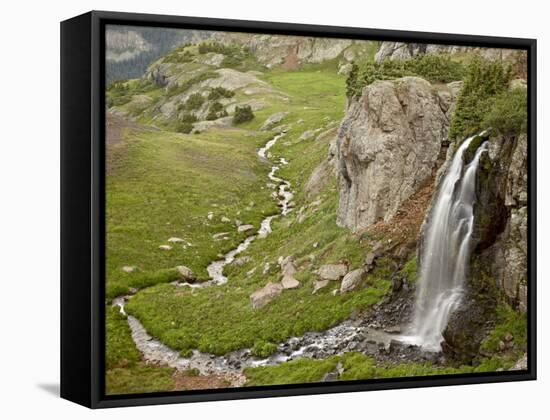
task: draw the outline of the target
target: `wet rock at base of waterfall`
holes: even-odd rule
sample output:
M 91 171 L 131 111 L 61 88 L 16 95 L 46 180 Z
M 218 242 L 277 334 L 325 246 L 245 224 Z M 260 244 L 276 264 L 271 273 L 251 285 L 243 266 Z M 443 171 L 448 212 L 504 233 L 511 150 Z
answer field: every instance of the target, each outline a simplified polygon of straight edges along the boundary
M 224 223 L 229 223 L 231 221 L 228 217 L 224 216 L 222 218 L 221 216 L 221 221 Z
M 319 267 L 317 273 L 322 280 L 332 280 L 336 281 L 342 279 L 346 274 L 348 269 L 346 264 L 327 264 Z
M 244 224 L 246 225 L 242 225 L 238 226 L 238 229 L 237 229 L 239 233 L 245 232 L 250 230 L 254 229 L 254 226 L 250 224 Z
M 172 246 L 168 245 L 160 245 L 159 248 L 161 250 L 171 250 L 172 248 Z
M 265 120 L 260 129 L 261 131 L 265 131 L 269 130 L 284 119 L 289 113 L 287 112 L 279 112 L 272 115 Z
M 123 272 L 127 273 L 131 273 L 135 271 L 136 267 L 132 266 L 123 266 L 122 269 Z
M 190 268 L 189 268 L 185 266 L 181 265 L 176 267 L 178 271 L 179 274 L 183 280 L 192 281 L 196 280 L 196 276 Z
M 397 326 L 388 327 L 384 329 L 384 333 L 385 332 L 389 334 L 400 334 L 401 332 L 401 328 L 399 325 L 395 325 Z
M 184 239 L 176 237 L 172 237 L 168 239 L 167 242 L 174 243 L 184 243 L 185 241 Z
M 235 259 L 232 264 L 236 266 L 242 266 L 252 261 L 252 258 L 249 256 L 242 256 Z
M 300 283 L 297 279 L 295 279 L 293 275 L 284 275 L 281 281 L 281 283 L 284 289 L 293 289 L 299 287 Z
M 477 294 L 472 289 L 468 289 L 462 300 L 461 305 L 453 311 L 448 320 L 447 326 L 443 332 L 443 337 L 445 341 L 442 344 L 443 353 L 449 358 L 461 363 L 470 363 L 479 353 L 479 349 L 482 342 L 494 325 L 497 301 L 495 296 L 489 296 L 489 294 Z
M 255 309 L 261 308 L 270 302 L 282 293 L 283 287 L 281 284 L 269 282 L 262 288 L 256 291 L 250 295 L 252 306 Z
M 345 275 L 342 281 L 340 289 L 340 293 L 345 293 L 353 290 L 357 288 L 364 280 L 366 276 L 366 272 L 364 268 L 360 268 L 355 270 L 351 271 Z
M 325 287 L 329 284 L 329 280 L 327 279 L 323 280 L 318 280 L 314 282 L 314 284 L 312 294 L 316 294 L 319 290 Z

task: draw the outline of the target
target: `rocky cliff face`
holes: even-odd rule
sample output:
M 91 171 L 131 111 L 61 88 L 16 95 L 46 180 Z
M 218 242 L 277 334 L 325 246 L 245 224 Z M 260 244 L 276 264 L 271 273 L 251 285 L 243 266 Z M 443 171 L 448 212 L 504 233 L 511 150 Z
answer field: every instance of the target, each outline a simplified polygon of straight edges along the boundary
M 367 41 L 358 41 L 342 39 L 337 39 L 272 35 L 253 35 L 241 33 L 234 33 L 220 32 L 212 35 L 212 40 L 226 44 L 237 44 L 246 46 L 254 53 L 259 62 L 270 68 L 280 65 L 289 69 L 297 68 L 299 64 L 312 63 L 320 63 L 324 61 L 334 59 L 341 55 L 347 61 L 351 61 L 356 55 L 352 45 L 357 47 L 366 46 Z
M 461 358 L 464 362 L 468 362 L 479 353 L 479 347 L 486 334 L 492 327 L 496 308 L 500 296 L 504 295 L 512 306 L 520 311 L 525 312 L 527 308 L 527 287 L 526 283 L 527 267 L 527 138 L 525 134 L 518 137 L 510 137 L 494 136 L 489 139 L 489 151 L 482 155 L 476 183 L 477 202 L 474 209 L 475 223 L 473 234 L 474 251 L 463 303 L 452 315 L 444 335 L 447 353 Z
M 407 77 L 393 81 L 377 81 L 365 88 L 361 97 L 350 102 L 337 139 L 337 161 L 340 189 L 340 200 L 337 223 L 355 230 L 364 228 L 380 220 L 388 221 L 397 213 L 403 202 L 425 185 L 432 177 L 443 144 L 446 140 L 450 117 L 461 83 L 455 83 L 436 87 L 421 78 Z
M 490 267 L 489 273 L 497 280 L 498 286 L 502 289 L 512 305 L 523 311 L 526 311 L 527 230 L 527 135 L 521 135 L 517 138 L 500 136 L 490 139 L 489 153 L 484 156 L 477 186 L 480 204 L 476 210 L 479 221 L 477 228 L 479 261 L 482 266 Z M 488 207 L 484 198 L 488 193 L 495 198 L 493 208 Z
M 376 62 L 380 62 L 386 59 L 409 59 L 418 55 L 431 54 L 474 54 L 489 60 L 494 60 L 511 61 L 515 59 L 517 54 L 517 50 L 507 49 L 500 49 L 473 47 L 450 45 L 425 44 L 417 43 L 387 42 L 382 42 L 378 51 L 375 57 Z

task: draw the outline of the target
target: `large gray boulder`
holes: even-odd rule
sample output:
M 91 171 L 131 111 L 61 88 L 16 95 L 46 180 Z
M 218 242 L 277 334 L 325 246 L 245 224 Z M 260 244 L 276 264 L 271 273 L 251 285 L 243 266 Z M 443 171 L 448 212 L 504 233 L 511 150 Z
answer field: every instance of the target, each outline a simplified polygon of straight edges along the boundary
M 321 266 L 317 271 L 317 273 L 322 280 L 339 280 L 345 276 L 348 270 L 347 265 L 343 264 L 327 264 Z
M 278 112 L 274 114 L 273 114 L 265 120 L 260 129 L 262 131 L 266 131 L 270 129 L 282 121 L 289 113 L 287 112 Z
M 283 287 L 281 284 L 268 282 L 263 288 L 259 289 L 250 295 L 251 302 L 254 309 L 260 308 L 266 305 L 282 293 Z
M 367 273 L 365 269 L 361 268 L 351 271 L 345 275 L 342 281 L 340 289 L 340 293 L 345 293 L 356 289 L 362 284 L 366 277 Z
M 392 81 L 377 81 L 366 87 L 359 99 L 351 100 L 337 137 L 337 160 L 340 191 L 340 199 L 337 220 L 337 224 L 356 230 L 364 228 L 380 220 L 389 221 L 396 213 L 404 201 L 431 180 L 444 142 L 447 138 L 450 114 L 458 92 L 455 87 L 446 86 L 436 87 L 423 79 L 414 77 L 405 77 Z
M 180 276 L 181 279 L 184 280 L 188 281 L 192 281 L 196 280 L 196 276 L 193 271 L 189 268 L 185 266 L 181 265 L 176 267 Z

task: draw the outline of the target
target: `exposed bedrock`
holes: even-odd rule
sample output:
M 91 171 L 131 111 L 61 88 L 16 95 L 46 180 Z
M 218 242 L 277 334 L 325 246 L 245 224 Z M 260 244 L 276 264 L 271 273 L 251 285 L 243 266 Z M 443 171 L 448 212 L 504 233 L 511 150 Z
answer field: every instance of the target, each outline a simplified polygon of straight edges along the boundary
M 340 200 L 337 220 L 338 224 L 357 231 L 381 220 L 388 221 L 397 213 L 403 202 L 431 180 L 443 145 L 447 143 L 447 135 L 450 117 L 461 85 L 460 81 L 436 87 L 423 79 L 415 77 L 406 77 L 392 81 L 378 81 L 366 86 L 360 98 L 351 100 L 337 137 L 337 163 L 340 191 Z

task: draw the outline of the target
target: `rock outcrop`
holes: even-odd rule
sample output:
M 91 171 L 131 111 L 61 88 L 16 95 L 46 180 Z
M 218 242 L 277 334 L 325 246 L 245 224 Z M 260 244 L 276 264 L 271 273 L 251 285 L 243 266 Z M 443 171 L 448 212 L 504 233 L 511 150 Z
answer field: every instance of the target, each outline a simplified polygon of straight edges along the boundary
M 477 184 L 478 194 L 481 198 L 476 211 L 479 222 L 476 228 L 478 243 L 478 249 L 480 265 L 486 267 L 489 262 L 489 273 L 497 280 L 497 284 L 504 292 L 512 305 L 523 311 L 526 311 L 527 299 L 526 279 L 527 275 L 527 220 L 528 214 L 527 203 L 527 135 L 521 135 L 516 138 L 494 137 L 489 140 L 489 153 L 484 156 Z M 486 201 L 481 199 L 489 193 L 499 207 L 484 205 Z
M 477 202 L 474 208 L 475 223 L 472 238 L 474 249 L 468 278 L 461 305 L 452 314 L 444 334 L 446 352 L 460 359 L 464 362 L 468 362 L 477 355 L 480 344 L 488 331 L 492 328 L 499 297 L 504 295 L 512 306 L 520 311 L 525 312 L 527 308 L 527 191 L 527 136 L 523 134 L 517 137 L 504 137 L 496 134 L 489 138 L 488 152 L 481 155 L 476 181 L 476 190 Z
M 354 44 L 366 44 L 366 41 L 356 41 L 344 39 L 337 39 L 273 35 L 268 35 L 220 32 L 212 35 L 212 40 L 226 44 L 238 44 L 247 47 L 256 57 L 259 62 L 269 68 L 280 65 L 288 69 L 296 69 L 300 64 L 311 63 L 318 63 L 336 58 L 342 54 L 346 60 L 351 61 L 354 56 L 353 51 L 346 51 Z
M 406 77 L 392 81 L 377 81 L 365 87 L 361 98 L 351 100 L 344 119 L 340 127 L 337 140 L 337 163 L 340 188 L 340 199 L 337 224 L 356 230 L 366 227 L 380 220 L 389 221 L 396 213 L 404 201 L 425 185 L 431 178 L 443 144 L 447 139 L 448 126 L 460 85 L 454 83 L 441 87 L 435 87 L 424 79 L 413 77 Z
M 419 55 L 432 54 L 464 54 L 466 53 L 478 55 L 484 59 L 493 60 L 500 60 L 510 62 L 516 59 L 518 51 L 511 49 L 503 49 L 448 45 L 396 42 L 385 41 L 380 44 L 379 49 L 375 56 L 375 61 L 380 62 L 387 59 L 391 60 L 396 59 L 409 59 Z
M 260 308 L 266 305 L 282 293 L 283 287 L 280 283 L 272 283 L 270 282 L 262 288 L 256 291 L 250 295 L 251 302 L 254 309 Z

